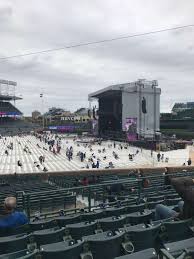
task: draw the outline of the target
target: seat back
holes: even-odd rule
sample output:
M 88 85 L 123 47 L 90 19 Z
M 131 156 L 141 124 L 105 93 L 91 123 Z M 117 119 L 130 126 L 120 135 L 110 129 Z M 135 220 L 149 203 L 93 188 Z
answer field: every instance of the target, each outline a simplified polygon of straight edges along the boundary
M 140 214 L 141 213 L 134 213 L 126 215 L 126 219 L 127 223 L 129 223 L 133 225 L 144 223 L 145 223 L 149 224 L 152 218 L 152 213 L 151 211 L 147 211 Z
M 192 237 L 192 232 L 190 228 L 190 227 L 192 223 L 192 219 L 188 219 L 190 220 L 182 220 L 178 221 L 168 222 L 163 223 L 163 230 L 162 239 L 165 241 L 172 241 L 170 242 L 177 241 L 182 239 L 186 239 Z
M 38 252 L 39 251 L 35 250 L 32 252 L 26 249 L 24 250 L 22 250 L 17 252 L 6 254 L 0 255 L 0 259 L 17 259 L 15 258 L 20 259 L 36 259 L 36 257 L 38 253 Z
M 134 252 L 140 251 L 141 250 L 150 248 L 155 247 L 156 243 L 156 240 L 159 235 L 160 227 L 160 225 L 159 225 L 151 227 L 133 230 L 131 231 L 125 230 L 126 232 L 124 236 L 125 238 L 125 240 L 131 241 L 134 247 Z M 129 228 L 130 230 L 130 227 Z
M 65 229 L 51 228 L 53 229 L 47 229 L 39 231 L 34 232 L 33 234 L 34 240 L 38 246 L 46 244 L 55 243 L 62 241 L 63 241 L 63 237 L 64 235 Z
M 85 236 L 94 234 L 97 226 L 97 222 L 86 222 L 79 224 L 79 223 L 68 225 L 66 226 L 68 231 L 69 231 L 69 233 L 73 239 L 78 240 L 82 238 L 82 236 Z
M 25 235 L 21 234 L 21 235 L 12 236 L 2 237 L 0 239 L 0 253 L 3 254 L 9 253 L 21 250 L 25 250 L 27 247 L 28 242 L 29 238 L 29 236 L 24 234 Z
M 30 227 L 31 231 L 35 231 L 43 229 L 51 228 L 56 226 L 57 222 L 54 220 L 38 220 L 34 222 L 32 222 L 30 223 Z
M 124 207 L 127 209 L 125 209 L 127 214 L 128 213 L 140 212 L 144 211 L 145 207 L 145 204 L 140 204 L 136 205 L 132 205 Z
M 97 212 L 88 213 L 84 213 L 80 215 L 81 221 L 93 221 L 103 217 L 104 213 L 103 211 L 95 211 Z
M 58 226 L 60 227 L 64 227 L 69 224 L 72 224 L 80 222 L 80 215 L 75 215 L 71 216 L 62 216 L 58 217 L 55 219 L 57 223 Z
M 99 234 L 93 235 L 93 237 L 84 237 L 86 238 L 85 241 L 86 242 L 89 244 L 89 249 L 91 252 L 94 259 L 112 259 L 116 257 L 121 255 L 122 247 L 123 233 L 114 235 L 113 233 L 108 231 L 108 232 L 101 233 Z
M 15 228 L 8 228 L 4 230 L 1 230 L 0 236 L 8 236 L 21 234 L 26 233 L 30 233 L 30 228 L 29 224 L 24 224 L 26 225 L 22 225 Z
M 54 259 L 52 258 L 61 259 L 67 258 L 76 259 L 80 259 L 80 255 L 82 251 L 83 247 L 83 242 L 80 242 L 76 243 L 72 241 L 68 241 L 70 242 L 63 242 L 55 243 L 47 245 L 44 245 L 40 247 L 42 259 Z
M 100 226 L 103 230 L 104 231 L 109 231 L 107 230 L 113 231 L 123 227 L 123 226 L 125 223 L 125 217 L 121 216 L 120 217 L 118 216 L 112 216 L 114 217 L 105 218 L 99 221 Z
M 176 257 L 177 259 L 177 256 L 181 255 L 185 249 L 189 251 L 189 250 L 193 251 L 194 249 L 194 238 L 189 238 L 191 239 L 187 239 L 179 241 L 169 243 L 165 243 L 164 246 L 165 250 L 169 252 L 169 254 Z
M 149 249 L 144 250 L 137 252 L 133 253 L 133 254 L 121 256 L 119 257 L 114 258 L 116 259 L 157 259 L 158 257 L 156 252 L 155 249 L 151 248 Z

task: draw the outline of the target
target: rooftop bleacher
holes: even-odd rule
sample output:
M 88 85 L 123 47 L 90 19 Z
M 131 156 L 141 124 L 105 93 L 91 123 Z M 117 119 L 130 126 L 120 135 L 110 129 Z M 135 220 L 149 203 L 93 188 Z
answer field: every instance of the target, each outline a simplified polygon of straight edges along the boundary
M 2 115 L 6 114 L 4 115 L 22 115 L 22 113 L 13 105 L 9 102 L 4 102 L 0 101 L 0 114 Z

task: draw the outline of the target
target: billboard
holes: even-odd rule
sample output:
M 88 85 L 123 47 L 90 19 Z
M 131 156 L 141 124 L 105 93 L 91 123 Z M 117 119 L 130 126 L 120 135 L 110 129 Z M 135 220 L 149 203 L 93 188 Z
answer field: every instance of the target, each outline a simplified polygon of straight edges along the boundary
M 126 131 L 127 140 L 129 141 L 133 141 L 137 140 L 137 118 L 126 118 L 124 128 L 125 133 Z
M 79 127 L 72 125 L 67 125 L 63 126 L 50 126 L 48 127 L 50 131 L 51 130 L 56 130 L 62 132 L 73 132 Z
M 92 120 L 92 134 L 96 136 L 98 135 L 98 120 Z

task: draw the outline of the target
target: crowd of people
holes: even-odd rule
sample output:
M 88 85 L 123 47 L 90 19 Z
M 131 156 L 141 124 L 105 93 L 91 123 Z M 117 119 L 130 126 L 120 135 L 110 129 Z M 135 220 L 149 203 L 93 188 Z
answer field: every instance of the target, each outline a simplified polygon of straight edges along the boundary
M 37 169 L 41 172 L 45 172 L 49 171 L 49 165 L 47 165 L 47 161 L 52 162 L 48 156 L 48 152 L 50 153 L 49 156 L 58 157 L 58 161 L 61 156 L 61 164 L 64 164 L 65 168 L 66 161 L 63 155 L 65 154 L 68 162 L 79 162 L 79 169 L 110 169 L 115 168 L 123 164 L 123 167 L 131 164 L 137 165 L 147 161 L 151 166 L 153 162 L 161 165 L 161 163 L 169 163 L 170 157 L 164 153 L 160 152 L 157 153 L 150 149 L 150 153 L 140 148 L 131 147 L 128 143 L 121 143 L 114 141 L 106 143 L 101 140 L 95 139 L 92 140 L 88 139 L 84 140 L 77 137 L 70 140 L 64 138 L 60 135 L 48 133 L 38 134 L 38 133 L 34 135 L 36 141 L 36 145 L 34 139 L 32 144 L 29 139 L 23 143 L 22 139 L 17 138 L 16 142 L 18 143 L 13 142 L 10 137 L 8 142 L 6 137 L 2 137 L 1 141 L 5 147 L 4 152 L 6 156 L 10 156 L 13 152 L 12 151 L 16 148 L 16 144 L 21 146 L 23 154 L 28 155 L 34 154 L 34 149 L 33 145 L 35 144 L 38 149 L 38 153 L 42 153 L 37 159 L 33 161 L 32 167 Z M 19 157 L 17 161 L 18 169 L 25 168 L 23 159 Z M 181 165 L 185 165 L 183 166 L 189 165 L 188 166 L 192 165 L 192 161 L 189 157 L 189 159 Z M 70 168 L 70 164 L 66 167 Z M 128 157 L 128 163 L 127 160 L 127 155 Z

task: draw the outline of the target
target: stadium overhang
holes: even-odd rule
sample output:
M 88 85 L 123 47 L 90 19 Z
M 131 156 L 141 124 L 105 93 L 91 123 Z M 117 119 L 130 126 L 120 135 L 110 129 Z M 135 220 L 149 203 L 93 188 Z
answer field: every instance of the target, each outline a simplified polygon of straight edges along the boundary
M 91 101 L 91 100 L 98 99 L 102 97 L 108 97 L 108 96 L 110 97 L 114 95 L 115 96 L 116 94 L 120 94 L 123 89 L 123 86 L 115 85 L 111 86 L 110 86 L 102 89 L 98 91 L 92 93 L 88 95 L 88 100 Z
M 8 95 L 1 95 L 0 93 L 0 101 L 11 101 L 22 100 L 22 98 L 20 97 Z

